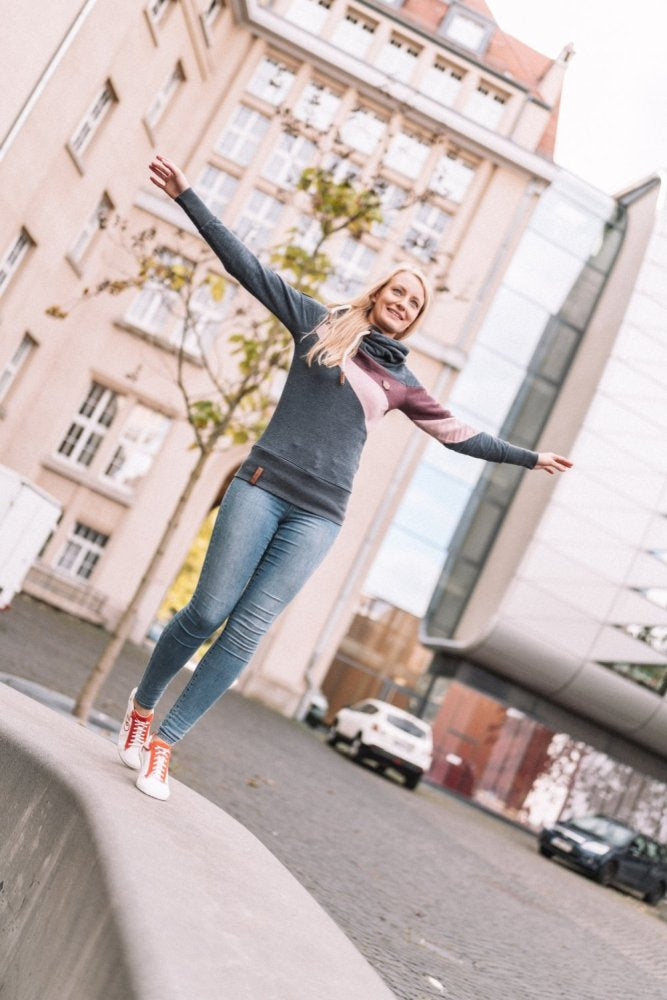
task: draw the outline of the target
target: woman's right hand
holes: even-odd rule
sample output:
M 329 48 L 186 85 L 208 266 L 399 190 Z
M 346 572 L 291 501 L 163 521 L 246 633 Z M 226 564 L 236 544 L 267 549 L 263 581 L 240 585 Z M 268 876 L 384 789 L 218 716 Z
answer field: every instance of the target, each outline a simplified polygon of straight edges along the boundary
M 150 181 L 174 199 L 190 187 L 189 181 L 183 172 L 171 161 L 157 153 L 149 166 L 151 172 Z

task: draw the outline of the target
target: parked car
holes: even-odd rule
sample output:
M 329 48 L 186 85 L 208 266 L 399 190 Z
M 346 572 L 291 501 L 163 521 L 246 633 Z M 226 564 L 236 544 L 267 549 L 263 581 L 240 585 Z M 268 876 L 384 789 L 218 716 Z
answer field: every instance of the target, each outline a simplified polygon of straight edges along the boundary
M 352 706 L 339 709 L 328 731 L 327 742 L 333 746 L 339 743 L 347 743 L 352 758 L 357 761 L 372 760 L 380 772 L 391 767 L 402 775 L 406 786 L 411 789 L 416 788 L 423 774 L 431 765 L 433 749 L 431 726 L 409 713 L 386 702 L 374 699 L 366 699 Z
M 323 724 L 325 717 L 329 710 L 329 702 L 325 695 L 320 691 L 314 691 L 311 696 L 307 711 L 304 717 L 304 721 L 313 728 L 316 728 Z
M 557 857 L 578 870 L 591 876 L 604 885 L 615 885 L 640 893 L 646 902 L 654 906 L 663 899 L 667 890 L 667 848 L 615 819 L 597 814 L 561 821 L 541 831 L 539 837 L 539 852 L 547 858 Z

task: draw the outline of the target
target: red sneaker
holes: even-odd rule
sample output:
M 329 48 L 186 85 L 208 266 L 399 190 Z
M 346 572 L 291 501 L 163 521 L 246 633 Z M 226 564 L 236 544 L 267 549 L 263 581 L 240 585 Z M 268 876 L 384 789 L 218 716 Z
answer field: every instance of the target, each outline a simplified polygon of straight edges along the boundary
M 157 799 L 166 800 L 170 794 L 168 778 L 168 771 L 172 748 L 170 744 L 154 735 L 149 744 L 141 749 L 141 769 L 135 785 L 144 793 Z
M 153 719 L 153 712 L 146 716 L 139 714 L 134 707 L 134 699 L 136 688 L 130 694 L 125 716 L 117 741 L 117 745 L 120 758 L 125 765 L 135 770 L 139 770 L 141 766 L 141 749 L 148 742 L 151 723 Z

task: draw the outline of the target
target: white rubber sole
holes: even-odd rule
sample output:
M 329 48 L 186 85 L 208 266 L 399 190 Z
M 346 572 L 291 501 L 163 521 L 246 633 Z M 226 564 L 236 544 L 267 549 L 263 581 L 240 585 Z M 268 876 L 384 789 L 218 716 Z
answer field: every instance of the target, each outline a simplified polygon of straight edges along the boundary
M 145 794 L 157 800 L 166 801 L 170 795 L 169 787 L 164 785 L 164 783 L 155 781 L 152 779 L 144 779 L 141 774 L 137 779 L 135 784 L 138 789 Z

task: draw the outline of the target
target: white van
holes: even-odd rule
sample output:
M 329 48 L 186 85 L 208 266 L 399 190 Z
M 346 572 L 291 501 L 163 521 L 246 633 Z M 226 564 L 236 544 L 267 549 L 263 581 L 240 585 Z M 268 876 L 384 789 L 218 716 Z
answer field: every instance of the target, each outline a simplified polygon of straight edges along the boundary
M 28 571 L 57 523 L 62 511 L 61 503 L 15 471 L 0 464 L 0 611 L 8 608 L 14 596 L 21 588 Z

